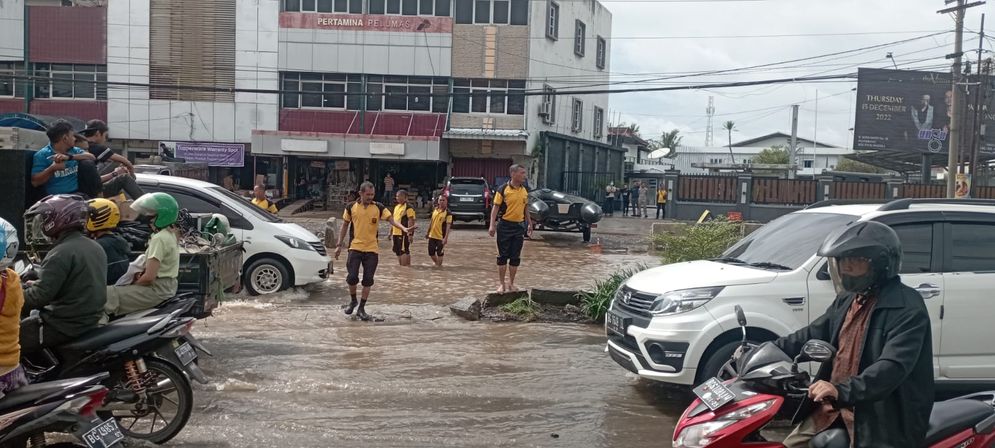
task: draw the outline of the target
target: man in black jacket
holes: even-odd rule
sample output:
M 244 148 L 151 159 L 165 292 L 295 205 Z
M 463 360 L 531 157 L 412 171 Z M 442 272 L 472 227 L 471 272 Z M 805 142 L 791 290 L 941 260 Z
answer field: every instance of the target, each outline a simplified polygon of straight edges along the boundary
M 40 310 L 42 322 L 33 321 L 22 325 L 20 329 L 20 341 L 22 356 L 39 351 L 43 348 L 62 345 L 97 327 L 101 318 L 106 300 L 106 275 L 107 263 L 105 253 L 98 244 L 82 234 L 87 217 L 88 207 L 81 197 L 70 195 L 58 195 L 47 197 L 29 209 L 25 216 L 26 225 L 33 226 L 37 218 L 44 234 L 53 240 L 54 245 L 42 262 L 38 281 L 25 290 L 24 315 L 33 310 Z
M 807 340 L 816 339 L 828 341 L 839 348 L 835 358 L 823 364 L 793 422 L 802 424 L 784 441 L 787 447 L 806 447 L 813 437 L 849 438 L 855 447 L 917 447 L 923 444 L 934 397 L 934 384 L 930 318 L 922 298 L 915 290 L 901 283 L 898 273 L 901 263 L 901 245 L 895 232 L 886 225 L 875 222 L 858 222 L 830 235 L 818 253 L 829 258 L 831 276 L 840 294 L 825 314 L 804 328 L 774 342 L 788 355 L 795 357 Z

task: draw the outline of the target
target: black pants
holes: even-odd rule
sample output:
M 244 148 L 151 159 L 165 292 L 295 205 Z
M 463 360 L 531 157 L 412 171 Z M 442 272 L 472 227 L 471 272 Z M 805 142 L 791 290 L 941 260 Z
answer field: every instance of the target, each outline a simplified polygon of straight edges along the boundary
M 524 223 L 517 223 L 501 220 L 497 226 L 496 233 L 497 245 L 499 254 L 497 258 L 497 265 L 502 266 L 510 264 L 512 266 L 519 266 L 521 261 L 521 253 L 524 243 L 524 239 L 526 232 Z
M 614 205 L 615 199 L 613 198 L 607 198 L 604 203 L 604 206 L 603 211 L 606 215 L 611 216 L 613 213 L 614 209 Z
M 393 252 L 398 256 L 406 255 L 410 254 L 410 238 L 406 233 L 405 235 L 396 235 L 392 236 L 393 244 Z
M 104 197 L 109 198 L 116 196 L 123 191 L 133 200 L 138 198 L 144 194 L 144 192 L 131 175 L 121 175 L 103 184 L 102 190 Z
M 664 203 L 657 203 L 656 219 L 661 219 L 661 216 L 664 220 L 666 217 L 666 209 L 665 211 L 666 204 Z
M 627 216 L 629 215 L 630 205 L 628 197 L 624 197 L 626 198 L 623 198 L 623 209 L 622 207 L 623 212 L 623 216 Z
M 50 347 L 56 347 L 70 342 L 77 338 L 65 335 L 57 331 L 49 325 L 44 325 L 38 320 L 20 324 L 19 339 L 22 357 L 36 353 L 41 352 L 43 348 Z M 41 332 L 38 331 L 41 326 Z
M 361 266 L 363 270 L 362 286 L 366 287 L 370 287 L 374 285 L 374 276 L 378 266 L 378 253 L 372 252 L 362 252 L 353 250 L 349 250 L 347 262 L 347 284 L 351 286 L 356 285 L 360 283 L 359 272 Z
M 430 257 L 444 257 L 444 247 L 443 240 L 428 238 L 428 252 Z

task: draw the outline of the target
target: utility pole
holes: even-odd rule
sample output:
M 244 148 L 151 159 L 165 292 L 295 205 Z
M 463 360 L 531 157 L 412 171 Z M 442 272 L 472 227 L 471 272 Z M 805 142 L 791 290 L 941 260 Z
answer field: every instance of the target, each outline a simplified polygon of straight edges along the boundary
M 982 101 L 982 97 L 987 97 L 989 87 L 988 82 L 989 64 L 986 63 L 984 68 L 982 68 L 982 62 L 983 44 L 985 40 L 984 26 L 985 20 L 985 14 L 981 15 L 981 23 L 976 74 L 978 85 L 974 92 L 974 110 L 972 123 L 970 169 L 970 174 L 972 178 L 971 189 L 973 190 L 974 179 L 976 179 L 978 166 L 977 160 L 979 155 L 980 137 L 984 114 L 983 107 L 987 105 L 987 101 Z
M 960 109 L 962 104 L 960 84 L 961 80 L 961 62 L 963 50 L 963 32 L 965 12 L 967 8 L 982 5 L 986 2 L 980 1 L 966 4 L 964 0 L 956 0 L 957 6 L 937 11 L 941 14 L 955 12 L 955 42 L 954 53 L 947 56 L 954 59 L 952 70 L 952 82 L 951 119 L 948 138 L 947 189 L 947 198 L 955 198 L 956 178 L 959 166 L 960 136 L 960 121 L 962 117 Z M 944 0 L 948 5 L 955 0 Z
M 816 169 L 818 165 L 818 144 L 817 140 L 818 132 L 818 114 L 819 106 L 818 108 L 819 92 L 816 88 L 815 103 L 815 115 L 813 137 L 813 161 L 812 165 L 813 169 L 813 175 L 817 174 L 816 173 Z M 827 170 L 828 168 L 828 156 L 827 158 Z
M 790 146 L 788 151 L 789 155 L 789 160 L 788 179 L 794 179 L 796 174 L 795 167 L 794 169 L 797 147 L 797 135 L 798 119 L 799 105 L 792 105 L 792 116 L 791 135 Z

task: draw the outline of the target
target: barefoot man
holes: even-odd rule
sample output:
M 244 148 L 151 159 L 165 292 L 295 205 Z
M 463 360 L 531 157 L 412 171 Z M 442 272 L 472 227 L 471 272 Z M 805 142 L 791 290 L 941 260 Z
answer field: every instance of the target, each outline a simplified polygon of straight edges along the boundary
M 515 280 L 518 267 L 521 261 L 520 257 L 526 234 L 531 235 L 533 229 L 531 220 L 527 210 L 528 204 L 528 191 L 524 185 L 526 180 L 526 171 L 523 166 L 516 164 L 510 167 L 509 173 L 511 178 L 510 182 L 500 187 L 495 194 L 490 220 L 489 233 L 492 237 L 496 235 L 498 251 L 497 261 L 499 277 L 499 283 L 498 292 L 506 292 L 517 291 Z M 505 277 L 506 271 L 509 275 L 506 283 Z

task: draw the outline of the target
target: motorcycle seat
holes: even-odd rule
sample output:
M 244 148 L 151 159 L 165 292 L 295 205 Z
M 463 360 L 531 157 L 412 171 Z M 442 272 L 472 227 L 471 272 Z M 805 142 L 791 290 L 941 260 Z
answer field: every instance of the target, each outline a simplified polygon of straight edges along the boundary
M 58 350 L 62 352 L 72 351 L 73 352 L 85 352 L 104 347 L 105 346 L 143 333 L 160 321 L 165 316 L 151 316 L 142 318 L 117 321 L 91 331 L 83 335 L 77 340 L 71 343 L 61 346 Z
M 995 415 L 995 409 L 990 405 L 983 402 L 970 399 L 955 399 L 951 400 L 935 403 L 930 416 L 928 429 L 925 441 L 925 446 L 930 446 L 959 432 L 971 428 L 990 416 Z
M 95 384 L 99 381 L 83 380 L 79 378 L 74 378 L 70 379 L 60 380 L 27 385 L 13 391 L 4 396 L 0 401 L 0 413 L 1 413 L 31 404 L 50 395 L 65 391 L 65 395 L 71 394 L 82 386 L 87 386 L 91 384 Z

